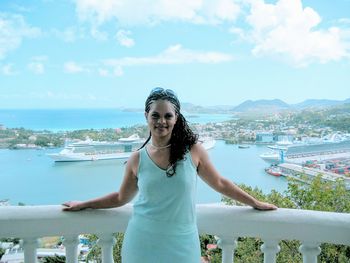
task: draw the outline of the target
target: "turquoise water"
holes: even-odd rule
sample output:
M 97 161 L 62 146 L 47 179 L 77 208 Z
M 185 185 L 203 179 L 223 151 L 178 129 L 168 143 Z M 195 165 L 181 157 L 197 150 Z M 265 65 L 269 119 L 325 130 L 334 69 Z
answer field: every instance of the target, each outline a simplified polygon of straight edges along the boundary
M 122 161 L 112 160 L 85 162 L 59 163 L 54 162 L 45 154 L 61 150 L 59 149 L 33 150 L 13 150 L 1 149 L 0 154 L 0 199 L 9 198 L 12 205 L 21 202 L 31 205 L 59 204 L 68 200 L 83 200 L 96 197 L 119 189 L 123 175 L 124 167 Z M 219 172 L 224 176 L 235 182 L 261 188 L 266 193 L 274 189 L 281 191 L 287 189 L 287 182 L 285 178 L 277 178 L 265 173 L 264 168 L 268 165 L 259 158 L 259 154 L 266 151 L 266 147 L 253 145 L 247 149 L 238 149 L 237 145 L 226 144 L 222 141 L 217 141 L 216 146 L 209 151 L 210 158 Z M 198 192 L 197 203 L 214 203 L 220 201 L 220 196 L 199 178 L 197 188 Z
M 114 191 L 118 191 L 123 176 L 124 166 L 121 161 L 111 160 L 88 162 L 58 163 L 53 162 L 46 154 L 59 151 L 61 149 L 29 150 L 16 150 L 0 149 L 0 199 L 10 199 L 11 204 L 22 202 L 29 205 L 59 204 L 68 200 L 83 200 L 96 197 Z M 36 130 L 49 130 L 53 131 L 64 130 L 113 128 L 131 126 L 137 124 L 145 124 L 143 112 L 127 112 L 110 109 L 76 109 L 74 110 L 0 110 L 0 123 L 10 128 L 19 127 Z M 268 165 L 259 158 L 259 154 L 266 151 L 266 147 L 253 145 L 247 149 L 238 149 L 237 145 L 229 145 L 219 140 L 215 147 L 208 152 L 219 173 L 235 182 L 261 188 L 265 192 L 270 192 L 272 188 L 282 192 L 287 186 L 286 178 L 276 178 L 265 173 L 264 168 Z M 197 203 L 213 203 L 220 201 L 221 196 L 199 179 Z M 232 115 L 218 114 L 196 114 L 187 116 L 188 121 L 195 123 L 219 122 L 231 119 Z
M 18 128 L 23 127 L 27 129 L 38 130 L 63 131 L 68 131 L 82 129 L 95 129 L 127 127 L 138 124 L 145 124 L 144 112 L 131 112 L 114 109 L 69 109 L 47 110 L 36 109 L 32 110 L 8 110 L 0 109 L 0 124 L 2 124 L 9 128 Z M 197 123 L 220 122 L 232 119 L 232 115 L 226 114 L 184 114 L 187 119 L 190 123 Z

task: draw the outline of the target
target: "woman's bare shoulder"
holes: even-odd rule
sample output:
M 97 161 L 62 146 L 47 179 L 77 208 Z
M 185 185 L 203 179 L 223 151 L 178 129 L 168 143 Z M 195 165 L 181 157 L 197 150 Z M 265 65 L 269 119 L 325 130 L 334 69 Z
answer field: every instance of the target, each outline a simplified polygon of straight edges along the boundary
M 130 156 L 127 161 L 127 169 L 131 170 L 132 172 L 135 176 L 137 175 L 139 162 L 140 156 L 140 152 L 138 151 L 134 151 Z
M 128 160 L 129 161 L 137 161 L 137 163 L 140 157 L 140 150 L 133 152 L 130 156 Z
M 201 152 L 206 152 L 205 148 L 204 148 L 200 142 L 195 143 L 194 145 L 192 145 L 191 149 L 191 153 L 193 154 L 197 154 L 196 155 L 203 153 Z
M 206 154 L 206 150 L 205 149 L 201 144 L 201 143 L 198 142 L 192 146 L 191 149 L 191 156 L 193 160 L 194 164 L 195 163 L 197 167 L 199 163 L 203 156 L 204 155 Z

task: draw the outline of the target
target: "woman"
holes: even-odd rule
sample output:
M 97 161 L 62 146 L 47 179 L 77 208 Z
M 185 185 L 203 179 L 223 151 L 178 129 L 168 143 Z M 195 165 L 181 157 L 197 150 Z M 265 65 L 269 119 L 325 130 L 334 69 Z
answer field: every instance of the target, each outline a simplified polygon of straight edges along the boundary
M 119 191 L 100 198 L 84 202 L 65 202 L 63 211 L 74 211 L 89 208 L 106 208 L 119 207 L 129 202 L 139 192 L 138 198 L 134 205 L 134 211 L 125 233 L 122 251 L 122 262 L 127 263 L 136 263 L 140 262 L 149 263 L 157 262 L 162 263 L 180 262 L 185 263 L 198 263 L 200 259 L 200 249 L 198 233 L 196 224 L 195 201 L 195 195 L 197 175 L 215 190 L 227 196 L 260 210 L 274 210 L 276 206 L 256 200 L 230 181 L 222 177 L 216 170 L 210 161 L 207 152 L 197 141 L 198 136 L 193 133 L 180 111 L 180 103 L 173 90 L 156 88 L 151 91 L 145 103 L 145 115 L 150 132 L 150 136 L 140 150 L 132 154 L 127 162 L 123 181 Z

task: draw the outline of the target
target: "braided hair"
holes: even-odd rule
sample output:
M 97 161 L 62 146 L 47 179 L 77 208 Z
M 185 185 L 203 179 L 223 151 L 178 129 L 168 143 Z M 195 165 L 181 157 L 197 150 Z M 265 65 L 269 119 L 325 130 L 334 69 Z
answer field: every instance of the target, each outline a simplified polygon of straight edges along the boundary
M 176 171 L 177 162 L 184 159 L 185 155 L 198 140 L 198 135 L 193 132 L 189 126 L 186 119 L 180 112 L 181 106 L 179 101 L 176 95 L 172 90 L 160 88 L 156 88 L 152 90 L 145 103 L 145 112 L 150 112 L 150 107 L 155 101 L 160 100 L 165 100 L 170 102 L 174 106 L 175 112 L 177 116 L 177 120 L 172 131 L 170 142 L 170 150 L 169 165 L 166 171 L 166 175 L 169 177 L 175 175 Z M 144 148 L 151 138 L 151 131 L 149 136 L 145 142 L 140 148 Z

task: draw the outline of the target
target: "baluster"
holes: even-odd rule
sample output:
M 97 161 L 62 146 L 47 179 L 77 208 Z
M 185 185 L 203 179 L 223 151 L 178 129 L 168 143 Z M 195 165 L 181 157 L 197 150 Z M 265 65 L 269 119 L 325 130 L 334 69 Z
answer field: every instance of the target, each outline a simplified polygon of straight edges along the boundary
M 280 247 L 277 240 L 264 240 L 264 244 L 261 245 L 261 250 L 264 254 L 264 263 L 275 263 L 276 261 L 276 254 L 280 251 Z
M 36 238 L 25 238 L 23 239 L 24 255 L 24 261 L 27 263 L 36 263 L 37 261 L 37 252 L 36 250 L 38 246 L 38 239 Z
M 237 246 L 237 239 L 233 237 L 219 237 L 218 244 L 218 245 L 222 250 L 222 263 L 232 263 L 234 260 L 234 251 Z
M 64 238 L 63 245 L 65 246 L 66 256 L 66 262 L 69 263 L 78 263 L 78 248 L 79 240 L 78 236 L 74 236 L 76 235 L 72 236 L 64 236 Z
M 99 237 L 98 244 L 101 245 L 102 251 L 102 262 L 105 263 L 114 263 L 113 256 L 113 246 L 115 242 L 115 238 L 114 238 L 113 234 L 100 234 Z
M 300 247 L 299 246 L 299 250 L 302 254 L 303 258 L 303 263 L 317 263 L 317 256 L 320 254 L 321 250 L 318 243 L 305 242 L 304 241 Z

